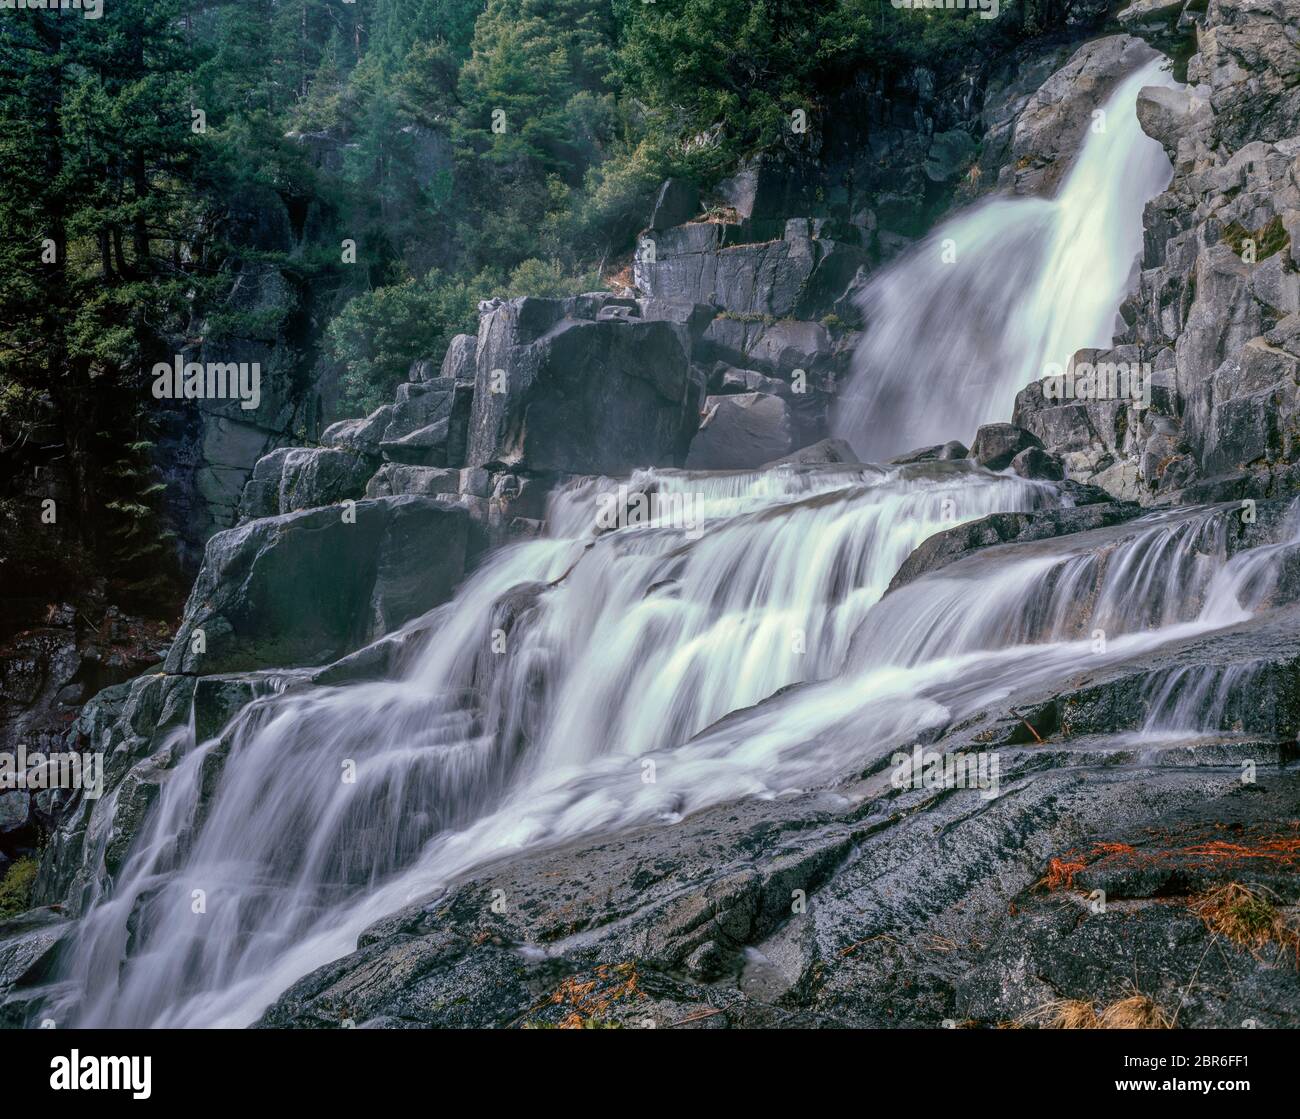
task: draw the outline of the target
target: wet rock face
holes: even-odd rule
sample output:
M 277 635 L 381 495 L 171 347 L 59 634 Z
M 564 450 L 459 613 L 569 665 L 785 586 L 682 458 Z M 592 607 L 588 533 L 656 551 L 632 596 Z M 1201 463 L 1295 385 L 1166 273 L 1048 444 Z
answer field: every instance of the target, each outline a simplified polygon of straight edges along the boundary
M 1040 442 L 1032 432 L 1008 423 L 997 423 L 980 426 L 970 452 L 972 458 L 987 469 L 996 471 L 1008 468 L 1020 453 L 1029 449 L 1040 449 Z
M 76 916 L 93 885 L 103 886 L 110 872 L 108 862 L 121 859 L 134 837 L 158 789 L 170 737 L 189 723 L 195 691 L 194 678 L 155 673 L 103 689 L 83 707 L 64 738 L 63 749 L 103 753 L 106 790 L 124 789 L 122 794 L 88 799 L 82 790 L 47 790 L 34 797 L 34 809 L 42 818 L 48 837 L 33 892 L 33 902 L 42 905 L 61 905 L 68 916 Z M 87 847 L 86 840 L 93 819 L 104 825 L 105 857 L 100 861 L 94 842 Z
M 168 672 L 209 674 L 269 667 L 324 663 L 335 659 L 447 599 L 464 572 L 467 532 L 467 514 L 426 498 L 405 496 L 360 501 L 353 506 L 322 508 L 262 519 L 213 537 L 179 631 L 166 662 Z
M 593 321 L 576 318 L 581 309 L 563 301 L 522 298 L 491 306 L 482 314 L 477 350 L 477 374 L 467 456 L 468 466 L 525 466 L 529 469 L 598 474 L 626 473 L 638 466 L 671 464 L 678 461 L 694 424 L 696 389 L 690 370 L 687 328 L 674 322 L 638 319 Z
M 36 908 L 0 923 L 0 991 L 17 986 L 35 987 L 51 976 L 59 947 L 72 926 L 58 906 Z M 26 1000 L 21 997 L 0 1003 L 0 1026 L 7 1028 L 20 1028 L 24 1025 Z
M 1019 194 L 1052 195 L 1067 170 L 1070 158 L 1082 144 L 1094 119 L 1093 115 L 1123 78 L 1156 56 L 1156 51 L 1142 40 L 1131 35 L 1114 35 L 1086 43 L 1021 102 L 1013 96 L 1006 99 L 1017 111 L 1007 147 L 1007 159 L 999 175 L 998 184 Z M 994 141 L 997 145 L 997 130 L 995 121 Z
M 937 533 L 926 540 L 909 555 L 891 581 L 887 589 L 891 592 L 978 549 L 1013 542 L 1028 542 L 1119 525 L 1139 515 L 1141 508 L 1136 503 L 1105 500 L 1070 508 L 1049 509 L 1030 513 L 998 513 Z
M 776 396 L 755 392 L 736 395 L 708 397 L 704 405 L 704 413 L 700 428 L 693 440 L 685 464 L 686 468 L 703 470 L 751 469 L 789 454 L 792 449 L 792 431 L 785 402 Z
M 1295 788 L 1293 779 L 1242 787 L 1241 792 L 1209 810 L 1192 807 L 1157 820 L 1141 831 L 1118 831 L 1054 856 L 1043 882 L 1013 901 L 1016 911 L 956 992 L 957 1014 L 979 1020 L 1048 1022 L 1064 997 L 1104 1008 L 1139 992 L 1183 1028 L 1275 1028 L 1288 1026 L 1300 992 L 1300 973 L 1294 966 L 1295 945 L 1265 928 L 1269 913 L 1283 913 L 1298 901 L 1293 853 L 1300 838 L 1293 825 L 1260 822 L 1258 817 L 1276 815 L 1280 800 Z M 1240 944 L 1224 933 L 1221 918 L 1245 911 L 1259 918 Z

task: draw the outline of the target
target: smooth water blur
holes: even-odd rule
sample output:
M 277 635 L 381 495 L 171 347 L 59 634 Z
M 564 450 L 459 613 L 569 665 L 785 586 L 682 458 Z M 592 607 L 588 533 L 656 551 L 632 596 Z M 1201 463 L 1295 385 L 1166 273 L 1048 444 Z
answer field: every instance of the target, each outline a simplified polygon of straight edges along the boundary
M 64 985 L 79 1025 L 242 1026 L 300 975 L 352 949 L 359 933 L 374 920 L 500 855 L 643 823 L 671 823 L 708 804 L 808 788 L 879 756 L 920 732 L 990 706 L 1020 688 L 1060 678 L 1086 661 L 1092 668 L 1245 618 L 1265 599 L 1294 541 L 1228 557 L 1228 525 L 1236 507 L 1154 513 L 1101 547 L 1067 536 L 935 572 L 880 599 L 892 574 L 921 538 L 999 508 L 1038 509 L 1060 501 L 1053 487 L 987 473 L 963 462 L 915 466 L 800 469 L 764 476 L 646 472 L 660 492 L 695 487 L 707 512 L 702 534 L 659 522 L 600 533 L 592 528 L 605 481 L 579 482 L 555 497 L 552 522 L 573 534 L 505 549 L 430 619 L 427 646 L 403 679 L 329 688 L 296 687 L 246 707 L 221 739 L 187 746 L 113 891 L 83 918 Z M 220 763 L 222 776 L 200 820 L 204 779 Z M 205 891 L 206 913 L 192 913 L 193 890 Z
M 1055 362 L 1063 368 L 1078 349 L 1108 347 L 1142 242 L 1143 206 L 1167 185 L 1173 170 L 1159 143 L 1141 132 L 1135 110 L 1138 91 L 1146 85 L 1176 86 L 1165 59 L 1157 59 L 1122 81 L 1105 104 L 1104 131 L 1091 132 L 1055 199 L 994 197 L 947 222 L 869 283 L 861 300 L 867 328 L 854 358 L 854 373 L 836 413 L 835 429 L 864 459 L 883 460 L 914 448 L 959 439 L 969 444 L 980 424 L 1010 419 L 1016 393 Z
M 447 604 L 407 628 L 415 647 L 398 678 L 321 688 L 289 671 L 210 742 L 179 731 L 161 792 L 123 866 L 87 909 L 40 1015 L 82 1026 L 246 1026 L 295 979 L 352 950 L 366 925 L 499 856 L 645 823 L 671 824 L 705 805 L 814 787 L 859 768 L 921 732 L 996 704 L 1017 690 L 1242 620 L 1263 607 L 1290 543 L 1230 557 L 1227 508 L 1159 513 L 1100 539 L 1071 537 L 986 552 L 884 594 L 906 556 L 937 531 L 993 513 L 1065 505 L 1058 487 L 945 461 L 904 466 L 785 467 L 763 472 L 642 471 L 627 480 L 576 479 L 551 497 L 547 536 L 494 553 Z M 1130 118 L 1137 85 L 1169 80 L 1150 71 L 1128 80 L 1110 101 L 1107 133 L 1091 138 L 1059 201 L 993 202 L 954 223 L 965 267 L 940 273 L 927 260 L 904 262 L 874 286 L 876 354 L 864 369 L 876 394 L 845 421 L 858 445 L 889 450 L 971 434 L 980 419 L 1006 416 L 1012 395 L 1044 357 L 1105 338 L 1140 232 L 1140 207 L 1167 174 Z M 661 500 L 660 516 L 610 529 L 603 514 L 640 493 Z M 87 848 L 101 858 L 116 793 L 97 807 Z M 1183 687 L 1154 703 L 1177 721 Z
M 411 887 L 393 883 L 437 842 L 498 809 L 513 789 L 522 798 L 578 775 L 593 761 L 615 758 L 640 781 L 636 758 L 679 745 L 728 713 L 761 701 L 785 685 L 831 677 L 842 667 L 853 635 L 911 549 L 938 530 L 1000 510 L 1027 510 L 1059 503 L 1055 488 L 956 462 L 897 467 L 793 467 L 761 473 L 640 472 L 624 487 L 657 494 L 666 515 L 603 532 L 598 516 L 617 484 L 600 478 L 577 481 L 552 498 L 550 537 L 502 550 L 427 622 L 427 646 L 402 679 L 321 689 L 288 675 L 285 693 L 250 704 L 218 741 L 178 747 L 182 755 L 113 890 L 82 921 L 66 986 L 78 994 L 77 1024 L 230 1025 L 247 1021 L 288 981 L 350 948 L 360 928 L 405 898 Z M 558 835 L 617 820 L 597 802 L 548 820 L 544 830 Z M 499 842 L 534 826 L 524 817 L 496 828 Z M 743 795 L 756 781 L 741 774 L 739 784 L 716 786 Z M 193 891 L 204 891 L 206 913 L 192 912 Z M 427 860 L 423 888 L 440 879 Z M 204 805 L 203 789 L 219 773 L 219 781 Z

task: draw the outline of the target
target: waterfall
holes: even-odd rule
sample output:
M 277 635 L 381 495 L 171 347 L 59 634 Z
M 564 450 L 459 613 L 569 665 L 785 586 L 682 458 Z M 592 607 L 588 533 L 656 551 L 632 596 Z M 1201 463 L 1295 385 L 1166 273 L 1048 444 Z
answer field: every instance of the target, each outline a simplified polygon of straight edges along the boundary
M 1168 184 L 1173 169 L 1159 144 L 1141 131 L 1135 109 L 1139 89 L 1151 85 L 1176 86 L 1165 59 L 1154 60 L 1121 82 L 1108 99 L 1056 198 L 995 198 L 966 211 L 938 229 L 870 282 L 860 298 L 867 328 L 854 358 L 853 375 L 837 411 L 835 428 L 865 459 L 882 460 L 914 448 L 959 439 L 969 441 L 981 424 L 1009 419 L 1017 392 L 1054 362 L 1063 367 L 1078 349 L 1110 346 L 1117 316 L 1142 244 L 1142 214 L 1145 204 Z
M 493 553 L 448 603 L 412 625 L 421 644 L 398 678 L 318 687 L 302 672 L 282 674 L 273 693 L 248 704 L 217 737 L 199 742 L 192 726 L 169 739 L 170 767 L 158 797 L 120 870 L 79 920 L 39 1015 L 80 1026 L 246 1026 L 296 978 L 351 951 L 368 924 L 504 855 L 649 823 L 671 824 L 707 805 L 810 788 L 868 764 L 922 731 L 992 707 L 1020 687 L 1059 680 L 1082 662 L 1101 667 L 1264 610 L 1283 549 L 1229 555 L 1228 508 L 1161 512 L 1115 531 L 1104 545 L 1071 536 L 982 553 L 885 594 L 903 559 L 935 532 L 997 512 L 1042 510 L 1070 504 L 1065 488 L 986 471 L 964 461 L 899 466 L 788 466 L 761 472 L 638 471 L 631 479 L 578 478 L 551 495 L 546 535 Z M 1137 87 L 1169 79 L 1151 67 L 1123 83 L 1107 104 L 1107 131 L 1091 136 L 1058 201 L 992 201 L 944 228 L 958 242 L 958 266 L 939 268 L 932 239 L 873 284 L 868 301 L 874 322 L 857 381 L 875 392 L 857 396 L 840 425 L 874 454 L 971 433 L 978 422 L 1007 415 L 1012 395 L 1046 357 L 1105 342 L 1136 244 L 1141 206 L 1168 173 L 1132 120 Z M 113 808 L 110 794 L 90 822 L 97 837 Z M 983 373 L 981 381 L 948 364 L 954 356 Z
M 1204 665 L 1177 668 L 1152 680 L 1147 701 L 1149 713 L 1142 730 L 1144 739 L 1175 738 L 1206 730 L 1220 731 L 1219 717 L 1233 695 L 1249 694 L 1252 679 L 1260 667 L 1257 661 L 1228 666 Z M 1217 629 L 1247 620 L 1269 603 L 1276 590 L 1285 565 L 1296 561 L 1300 548 L 1300 502 L 1293 503 L 1280 530 L 1281 539 L 1276 544 L 1264 545 L 1238 554 L 1217 570 L 1204 591 L 1200 618 Z M 1221 546 L 1221 540 L 1215 537 L 1210 544 Z
M 730 712 L 754 704 L 788 684 L 831 678 L 843 665 L 854 634 L 908 553 L 937 530 L 999 510 L 1030 510 L 1060 503 L 1054 486 L 986 472 L 965 462 L 888 467 L 791 467 L 760 473 L 717 474 L 643 470 L 622 486 L 625 493 L 655 493 L 659 510 L 610 531 L 600 521 L 618 487 L 606 479 L 581 480 L 553 495 L 549 537 L 499 552 L 430 623 L 427 645 L 403 679 L 329 688 L 296 687 L 248 706 L 218 740 L 178 744 L 181 756 L 110 895 L 84 917 L 72 953 L 79 1025 L 244 1025 L 284 984 L 349 949 L 364 925 L 445 878 L 448 861 L 430 860 L 429 849 L 499 809 L 510 793 L 527 800 L 558 782 L 578 790 L 585 769 L 602 760 L 640 779 L 639 757 L 678 746 Z M 596 801 L 561 810 L 542 829 L 556 836 L 616 822 Z M 747 795 L 762 786 L 738 756 L 714 795 Z M 498 819 L 494 842 L 525 844 L 532 838 Z M 204 891 L 205 914 L 190 908 L 194 890 Z M 216 771 L 221 778 L 206 799 L 204 787 Z

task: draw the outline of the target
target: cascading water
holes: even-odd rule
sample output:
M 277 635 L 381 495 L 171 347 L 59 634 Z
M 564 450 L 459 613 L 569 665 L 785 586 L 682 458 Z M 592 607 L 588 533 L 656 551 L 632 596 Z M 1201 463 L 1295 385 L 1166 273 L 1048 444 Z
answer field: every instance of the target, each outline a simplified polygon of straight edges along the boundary
M 957 463 L 892 467 L 795 468 L 740 476 L 645 472 L 630 489 L 656 494 L 661 516 L 601 533 L 598 514 L 616 494 L 605 480 L 578 481 L 553 500 L 549 521 L 556 536 L 501 552 L 433 619 L 427 650 L 403 680 L 296 691 L 250 705 L 220 741 L 185 745 L 151 821 L 109 895 L 85 917 L 73 955 L 79 1024 L 243 1025 L 281 988 L 308 969 L 348 950 L 361 928 L 405 899 L 414 887 L 393 877 L 424 857 L 424 888 L 444 878 L 425 846 L 497 808 L 508 791 L 550 786 L 559 774 L 580 775 L 593 760 L 614 756 L 630 767 L 644 754 L 678 745 L 729 712 L 758 702 L 786 684 L 832 676 L 842 665 L 853 634 L 910 550 L 941 528 L 1003 509 L 1029 509 L 1058 503 L 1053 488 Z M 595 801 L 539 825 L 556 836 L 617 821 Z M 764 777 L 740 763 L 715 786 L 718 797 L 759 791 Z M 197 921 L 188 901 L 194 889 L 204 890 L 209 911 Z M 217 765 L 223 774 L 208 803 L 201 791 Z M 506 827 L 495 834 L 507 843 L 530 839 Z
M 627 483 L 580 479 L 552 496 L 547 537 L 497 552 L 446 605 L 414 625 L 424 645 L 400 678 L 324 688 L 285 672 L 278 693 L 249 704 L 215 740 L 178 732 L 163 788 L 125 863 L 89 902 L 40 1013 L 82 1026 L 245 1026 L 297 977 L 354 949 L 359 932 L 380 917 L 501 855 L 652 821 L 669 824 L 708 804 L 814 786 L 862 764 L 911 735 L 990 705 L 1024 685 L 1058 679 L 1088 654 L 1093 629 L 1109 633 L 1103 663 L 1238 620 L 1261 606 L 1277 555 L 1227 558 L 1224 509 L 1154 515 L 1104 549 L 1088 549 L 1068 537 L 941 570 L 881 598 L 904 558 L 936 531 L 995 512 L 1067 504 L 1057 487 L 943 461 L 905 466 L 790 467 L 755 473 L 642 472 Z M 1166 78 L 1151 71 L 1126 82 L 1112 98 L 1103 146 L 1091 139 L 1066 191 L 1105 184 L 1105 217 L 1093 226 L 1074 203 L 996 202 L 964 219 L 990 246 L 1030 217 L 1032 296 L 1007 301 L 1001 279 L 953 279 L 942 295 L 959 336 L 934 345 L 947 358 L 987 331 L 988 358 L 1001 390 L 1029 379 L 1041 355 L 1091 340 L 1104 344 L 1148 189 L 1161 175 L 1129 119 L 1137 84 Z M 953 410 L 915 434 L 948 369 L 937 360 L 919 370 L 905 344 L 940 326 L 904 264 L 893 274 L 902 291 L 875 295 L 899 320 L 883 329 L 907 359 L 895 388 L 872 405 L 868 444 L 936 441 L 1009 407 L 1009 400 L 942 394 Z M 657 496 L 649 518 L 611 529 L 601 515 L 636 494 Z M 1069 254 L 1065 226 L 1089 241 L 1085 261 Z M 1107 294 L 1073 288 L 1083 263 Z M 95 809 L 90 834 L 103 836 L 112 795 Z M 192 910 L 195 890 L 207 900 L 202 916 Z
M 1135 109 L 1139 89 L 1149 85 L 1176 86 L 1165 59 L 1156 59 L 1121 82 L 1104 105 L 1100 131 L 1091 131 L 1056 199 L 997 198 L 978 205 L 938 229 L 869 284 L 860 300 L 868 328 L 854 358 L 854 375 L 837 409 L 835 428 L 865 459 L 880 461 L 905 451 L 955 438 L 969 441 L 980 424 L 1009 419 L 1017 392 L 1054 362 L 1063 368 L 1077 349 L 1108 346 L 1141 243 L 1142 209 L 1168 182 L 1173 170 L 1160 145 L 1140 131 Z

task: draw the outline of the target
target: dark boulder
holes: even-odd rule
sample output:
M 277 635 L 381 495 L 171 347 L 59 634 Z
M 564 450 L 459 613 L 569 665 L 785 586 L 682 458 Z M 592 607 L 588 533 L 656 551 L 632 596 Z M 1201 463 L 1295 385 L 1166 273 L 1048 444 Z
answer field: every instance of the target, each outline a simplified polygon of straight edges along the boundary
M 792 441 L 790 418 L 785 402 L 781 398 L 761 393 L 746 393 L 736 395 L 708 397 L 705 402 L 704 417 L 690 448 L 685 464 L 688 469 L 715 470 L 755 468 L 790 453 Z
M 890 582 L 887 594 L 980 549 L 1015 542 L 1027 542 L 1114 526 L 1137 517 L 1142 508 L 1134 503 L 1108 501 L 1079 507 L 1050 509 L 1033 512 L 996 513 L 937 533 L 924 541 L 908 556 Z
M 971 457 L 982 466 L 989 470 L 998 471 L 1005 469 L 1020 452 L 1031 447 L 1042 447 L 1041 441 L 1031 432 L 1008 423 L 994 423 L 980 427 L 971 450 Z
M 1019 452 L 1013 459 L 1010 465 L 1015 474 L 1027 479 L 1060 481 L 1064 478 L 1064 472 L 1059 459 L 1038 447 L 1031 446 Z
M 698 213 L 700 204 L 699 193 L 691 183 L 679 178 L 670 178 L 663 183 L 656 197 L 648 228 L 657 231 L 684 224 Z
M 213 537 L 167 661 L 167 671 L 207 675 L 276 666 L 319 664 L 334 660 L 396 625 L 445 601 L 463 575 L 468 515 L 419 496 L 358 501 L 354 506 L 308 510 L 256 521 Z
M 785 465 L 860 465 L 860 461 L 848 443 L 840 438 L 827 438 L 798 450 L 791 454 L 763 464 L 763 469 Z
M 534 470 L 592 474 L 625 474 L 638 467 L 676 464 L 695 425 L 696 392 L 688 358 L 689 340 L 685 326 L 667 321 L 589 321 L 571 317 L 578 309 L 564 301 L 523 298 L 486 306 L 481 322 L 467 461 L 470 467 L 497 465 Z
M 903 465 L 926 461 L 947 461 L 965 459 L 970 453 L 969 449 L 959 441 L 952 440 L 944 444 L 919 448 L 896 457 L 890 460 L 891 464 Z
M 31 795 L 27 789 L 15 789 L 5 792 L 0 792 L 0 834 L 20 831 L 28 826 L 31 813 Z

